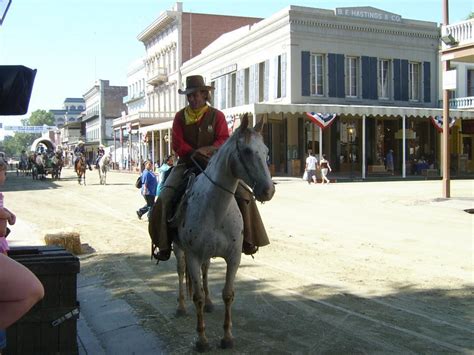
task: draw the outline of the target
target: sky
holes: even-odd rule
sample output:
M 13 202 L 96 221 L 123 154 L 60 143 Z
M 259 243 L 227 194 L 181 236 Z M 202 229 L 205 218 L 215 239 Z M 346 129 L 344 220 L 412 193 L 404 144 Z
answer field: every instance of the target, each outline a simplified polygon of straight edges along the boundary
M 24 65 L 33 69 L 38 69 L 27 116 L 0 116 L 0 121 L 5 125 L 19 125 L 22 118 L 27 118 L 35 110 L 61 109 L 65 98 L 70 97 L 80 97 L 92 87 L 97 79 L 109 80 L 111 85 L 127 86 L 126 75 L 129 67 L 132 63 L 145 54 L 145 47 L 136 37 L 159 16 L 162 11 L 170 10 L 177 1 L 167 0 L 13 0 L 0 28 L 0 65 Z M 184 12 L 191 12 L 266 18 L 290 5 L 329 9 L 340 7 L 369 6 L 400 15 L 404 18 L 442 23 L 443 0 L 332 0 L 328 1 L 312 0 L 303 1 L 263 0 L 235 0 L 231 1 L 213 0 L 182 0 Z M 474 0 L 449 0 L 449 17 L 450 23 L 464 20 L 474 9 Z M 0 131 L 0 140 L 5 132 Z M 0 0 L 0 4 L 9 0 Z

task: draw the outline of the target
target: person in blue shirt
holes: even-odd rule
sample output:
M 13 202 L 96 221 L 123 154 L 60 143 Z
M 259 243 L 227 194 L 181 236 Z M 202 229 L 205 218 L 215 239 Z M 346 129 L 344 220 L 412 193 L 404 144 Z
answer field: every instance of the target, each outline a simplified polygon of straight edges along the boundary
M 135 212 L 140 220 L 146 212 L 149 219 L 151 211 L 154 204 L 156 195 L 157 187 L 157 180 L 155 175 L 153 171 L 153 164 L 149 159 L 145 163 L 145 168 L 142 173 L 141 177 L 142 185 L 141 189 L 141 193 L 145 200 L 147 204 Z
M 162 166 L 158 168 L 158 172 L 160 173 L 160 177 L 158 187 L 157 186 L 156 196 L 159 196 L 160 193 L 168 176 L 169 175 L 174 164 L 173 157 L 174 156 L 169 155 L 166 159 Z

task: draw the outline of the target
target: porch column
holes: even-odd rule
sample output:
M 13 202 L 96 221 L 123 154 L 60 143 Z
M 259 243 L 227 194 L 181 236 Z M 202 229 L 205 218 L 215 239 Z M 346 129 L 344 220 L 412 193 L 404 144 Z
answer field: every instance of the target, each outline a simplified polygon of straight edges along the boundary
M 116 152 L 117 148 L 116 143 L 116 135 L 117 131 L 114 129 L 113 139 L 114 153 L 113 160 L 116 164 L 117 163 L 116 156 Z
M 406 115 L 402 116 L 402 177 L 405 178 L 406 178 Z
M 318 126 L 319 132 L 319 160 L 318 160 L 320 163 L 322 156 L 323 152 L 323 148 L 322 139 L 323 139 L 322 128 Z
M 155 139 L 154 132 L 152 129 L 151 134 L 152 150 L 152 157 L 153 165 L 156 161 L 155 156 Z
M 362 118 L 362 164 L 361 168 L 362 174 L 362 179 L 365 179 L 366 177 L 366 115 L 363 115 Z
M 163 135 L 162 130 L 159 130 L 159 154 L 160 166 L 163 162 L 161 160 L 163 156 Z

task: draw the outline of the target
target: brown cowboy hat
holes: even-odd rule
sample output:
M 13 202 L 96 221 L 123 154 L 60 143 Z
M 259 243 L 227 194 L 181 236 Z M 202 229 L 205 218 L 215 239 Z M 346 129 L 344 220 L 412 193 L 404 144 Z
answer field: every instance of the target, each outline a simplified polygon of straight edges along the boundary
M 186 89 L 184 90 L 178 89 L 179 94 L 186 95 L 198 91 L 203 90 L 207 91 L 214 90 L 214 88 L 210 86 L 205 85 L 204 78 L 200 75 L 192 75 L 194 76 L 190 76 L 186 77 Z

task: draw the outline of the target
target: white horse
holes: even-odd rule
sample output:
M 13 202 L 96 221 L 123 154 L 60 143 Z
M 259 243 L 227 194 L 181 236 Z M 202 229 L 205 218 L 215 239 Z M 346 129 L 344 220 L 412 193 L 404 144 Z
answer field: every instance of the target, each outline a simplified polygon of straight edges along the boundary
M 104 154 L 100 159 L 98 164 L 99 166 L 99 172 L 100 184 L 102 185 L 106 185 L 106 179 L 107 171 L 109 170 L 111 161 L 111 155 L 109 154 Z
M 179 289 L 178 314 L 185 312 L 183 279 L 185 269 L 192 287 L 194 304 L 196 309 L 198 338 L 196 345 L 197 351 L 207 351 L 209 344 L 205 332 L 203 313 L 204 309 L 212 306 L 207 286 L 207 273 L 211 257 L 222 257 L 226 261 L 227 267 L 225 284 L 222 293 L 222 297 L 225 304 L 224 336 L 221 342 L 221 348 L 233 348 L 231 309 L 234 297 L 234 281 L 241 259 L 243 236 L 243 220 L 234 195 L 240 180 L 252 188 L 256 199 L 260 201 L 268 201 L 274 196 L 275 188 L 266 161 L 268 150 L 260 133 L 262 121 L 253 129 L 248 127 L 248 118 L 245 114 L 240 126 L 211 159 L 206 169 L 195 180 L 187 195 L 187 207 L 179 221 L 178 232 L 174 242 L 174 252 L 178 262 Z M 201 269 L 202 273 L 203 284 L 201 280 Z

